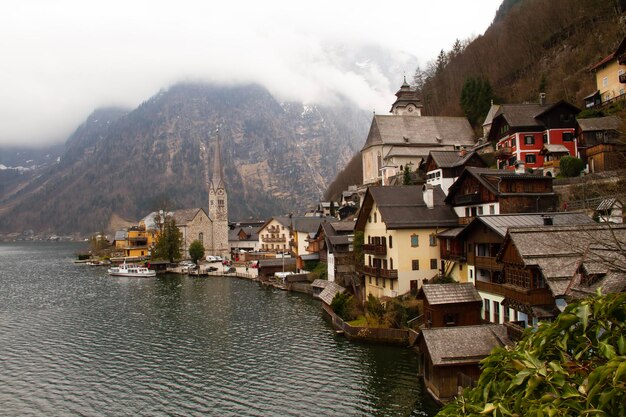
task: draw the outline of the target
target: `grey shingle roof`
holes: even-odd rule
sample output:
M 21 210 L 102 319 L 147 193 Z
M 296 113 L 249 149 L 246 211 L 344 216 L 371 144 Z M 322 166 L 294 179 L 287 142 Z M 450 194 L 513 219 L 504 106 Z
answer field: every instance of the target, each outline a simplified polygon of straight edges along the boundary
M 420 290 L 420 293 L 423 293 L 426 299 L 430 305 L 476 302 L 482 302 L 482 299 L 472 283 L 451 283 L 449 284 L 424 284 Z
M 541 152 L 542 154 L 555 153 L 564 153 L 569 154 L 569 150 L 563 145 L 561 144 L 544 144 Z
M 606 117 L 593 118 L 581 119 L 577 119 L 577 122 L 582 132 L 598 131 L 611 130 L 619 130 L 621 121 L 617 116 L 608 116 Z
M 451 327 L 423 329 L 420 336 L 424 341 L 434 365 L 438 366 L 468 364 L 476 364 L 491 353 L 494 348 L 512 344 L 503 325 L 487 324 L 486 325 Z
M 416 116 L 375 115 L 373 119 L 369 134 L 363 149 L 378 144 L 395 144 L 409 147 L 414 146 L 429 146 L 452 145 L 457 144 L 470 146 L 474 144 L 473 133 L 471 126 L 466 118 L 458 117 Z
M 343 293 L 346 289 L 333 282 L 329 282 L 324 289 L 320 294 L 320 299 L 324 302 L 329 305 L 331 304 L 333 299 L 337 293 Z
M 428 208 L 423 199 L 422 186 L 387 186 L 385 187 L 369 187 L 367 194 L 371 195 L 379 210 L 383 221 L 389 229 L 396 229 L 422 227 L 451 227 L 458 224 L 458 218 L 453 209 L 443 202 L 445 195 L 439 186 L 435 187 L 433 191 L 434 203 L 434 208 Z
M 204 210 L 201 208 L 192 208 L 190 209 L 183 209 L 174 211 L 173 216 L 177 226 L 185 225 L 191 221 L 195 218 L 199 211 Z
M 305 233 L 316 233 L 321 224 L 325 222 L 330 223 L 337 222 L 338 220 L 334 218 L 324 217 L 295 217 L 291 219 L 292 221 L 292 226 L 294 231 Z
M 562 225 L 589 224 L 596 224 L 590 217 L 583 213 L 572 213 L 568 212 L 558 213 L 526 213 L 512 214 L 490 215 L 482 215 L 474 218 L 470 224 L 464 229 L 468 231 L 480 223 L 487 226 L 502 237 L 506 235 L 507 229 L 511 227 L 543 226 L 544 222 L 544 216 L 548 216 L 553 218 L 553 224 L 557 226 Z
M 536 119 L 536 116 L 544 107 L 537 103 L 533 103 L 529 104 L 502 104 L 493 118 L 503 115 L 504 118 L 511 127 L 517 127 L 526 126 L 530 127 L 535 126 L 540 127 L 544 125 L 540 121 Z
M 474 152 L 467 152 L 463 155 L 458 152 L 460 151 L 431 151 L 430 155 L 436 164 L 440 168 L 451 168 L 462 165 L 467 161 L 473 156 Z

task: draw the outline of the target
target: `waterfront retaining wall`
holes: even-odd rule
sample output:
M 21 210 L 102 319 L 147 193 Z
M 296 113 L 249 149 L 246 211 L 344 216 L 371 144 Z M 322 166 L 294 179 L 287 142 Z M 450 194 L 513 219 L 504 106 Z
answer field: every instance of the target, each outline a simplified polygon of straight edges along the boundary
M 335 328 L 343 331 L 347 339 L 371 342 L 387 343 L 391 344 L 409 346 L 409 330 L 405 329 L 376 328 L 351 326 L 334 313 L 328 304 L 322 303 L 323 309 L 326 316 Z

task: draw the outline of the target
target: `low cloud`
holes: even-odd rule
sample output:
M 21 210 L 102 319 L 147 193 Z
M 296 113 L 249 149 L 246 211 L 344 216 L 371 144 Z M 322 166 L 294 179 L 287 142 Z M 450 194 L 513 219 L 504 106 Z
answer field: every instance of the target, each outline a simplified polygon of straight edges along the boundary
M 465 38 L 485 30 L 499 4 L 498 0 L 475 3 L 456 0 L 439 1 L 434 7 L 417 3 L 400 7 L 365 1 L 334 2 L 323 0 L 304 5 L 297 2 L 231 2 L 225 5 L 198 1 L 160 2 L 114 0 L 95 6 L 86 2 L 63 0 L 54 2 L 26 0 L 0 8 L 0 92 L 0 144 L 32 145 L 62 141 L 97 107 L 116 105 L 132 108 L 165 87 L 180 81 L 193 80 L 228 84 L 250 82 L 262 84 L 280 99 L 322 103 L 348 98 L 364 109 L 386 113 L 404 73 L 411 75 L 417 65 L 433 58 L 440 49 L 449 49 L 455 38 Z M 451 9 L 457 9 L 461 19 L 450 16 Z M 480 12 L 482 21 L 471 14 Z

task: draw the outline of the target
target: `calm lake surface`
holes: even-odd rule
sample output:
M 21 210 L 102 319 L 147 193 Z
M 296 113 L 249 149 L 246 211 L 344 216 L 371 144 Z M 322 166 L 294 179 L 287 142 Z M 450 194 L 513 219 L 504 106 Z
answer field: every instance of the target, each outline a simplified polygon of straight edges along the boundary
M 154 278 L 115 278 L 107 276 L 105 268 L 72 264 L 74 253 L 85 246 L 72 243 L 0 243 L 0 415 L 19 416 L 107 415 L 112 416 L 135 415 L 303 416 L 366 415 L 411 416 L 433 415 L 437 408 L 425 394 L 417 376 L 417 357 L 410 349 L 353 343 L 335 335 L 331 327 L 323 320 L 319 303 L 308 296 L 263 288 L 255 282 L 233 278 L 193 278 L 171 275 Z

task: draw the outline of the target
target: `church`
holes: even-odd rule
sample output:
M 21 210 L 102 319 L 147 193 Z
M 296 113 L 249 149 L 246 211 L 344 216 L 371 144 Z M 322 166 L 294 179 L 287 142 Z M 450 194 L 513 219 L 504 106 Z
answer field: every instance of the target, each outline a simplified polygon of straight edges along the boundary
M 185 258 L 189 257 L 189 247 L 193 241 L 198 240 L 204 245 L 206 255 L 220 256 L 228 259 L 230 251 L 228 240 L 228 201 L 223 174 L 221 159 L 220 139 L 218 134 L 213 145 L 214 155 L 212 170 L 207 176 L 208 205 L 207 209 L 200 207 L 176 210 L 168 213 L 174 220 L 182 235 L 181 256 Z M 156 222 L 157 212 L 152 212 L 141 220 L 138 230 L 140 235 L 126 240 L 126 249 L 132 248 L 133 252 L 126 250 L 127 256 L 131 253 L 142 256 L 148 253 L 148 249 L 156 242 Z

